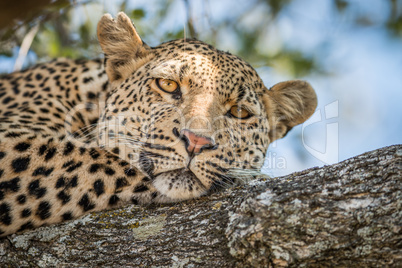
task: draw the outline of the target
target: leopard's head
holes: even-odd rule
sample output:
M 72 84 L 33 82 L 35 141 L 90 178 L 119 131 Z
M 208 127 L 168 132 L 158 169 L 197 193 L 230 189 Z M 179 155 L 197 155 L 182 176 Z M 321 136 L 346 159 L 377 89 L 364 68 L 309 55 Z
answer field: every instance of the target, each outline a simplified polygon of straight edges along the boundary
M 316 94 L 310 85 L 303 81 L 290 81 L 279 83 L 268 89 L 253 68 L 243 60 L 229 53 L 218 50 L 202 41 L 183 39 L 171 41 L 151 48 L 142 41 L 129 18 L 123 13 L 119 13 L 116 19 L 107 14 L 102 17 L 98 25 L 98 38 L 105 55 L 105 66 L 112 88 L 107 99 L 104 111 L 100 119 L 99 130 L 99 144 L 111 152 L 128 161 L 145 174 L 160 193 L 160 201 L 165 202 L 193 198 L 231 183 L 238 178 L 241 171 L 258 172 L 262 166 L 268 145 L 275 140 L 283 137 L 293 127 L 302 123 L 312 115 L 317 105 Z

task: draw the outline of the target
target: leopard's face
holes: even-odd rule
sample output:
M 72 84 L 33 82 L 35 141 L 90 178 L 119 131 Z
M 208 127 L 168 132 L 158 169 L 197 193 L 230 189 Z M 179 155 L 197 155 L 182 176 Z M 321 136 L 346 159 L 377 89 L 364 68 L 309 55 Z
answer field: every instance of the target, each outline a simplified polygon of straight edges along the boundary
M 268 134 L 269 124 L 266 111 L 260 97 L 264 89 L 263 83 L 252 67 L 236 56 L 217 50 L 201 41 L 193 40 L 175 40 L 150 50 L 152 60 L 135 70 L 129 77 L 114 84 L 112 94 L 108 97 L 104 114 L 101 118 L 99 143 L 118 155 L 148 175 L 154 186 L 165 196 L 177 200 L 198 196 L 223 185 L 230 184 L 235 177 L 236 170 L 259 170 L 263 163 L 266 150 L 270 141 Z
M 147 175 L 149 181 L 160 193 L 159 201 L 164 202 L 186 199 L 199 196 L 233 182 L 238 177 L 239 169 L 243 173 L 257 171 L 261 168 L 269 143 L 285 135 L 291 128 L 307 119 L 315 109 L 316 104 L 315 93 L 307 83 L 300 81 L 281 83 L 268 90 L 252 67 L 241 59 L 228 53 L 220 51 L 209 45 L 197 40 L 177 40 L 168 42 L 154 48 L 150 48 L 142 42 L 127 16 L 121 12 L 115 21 L 108 14 L 102 18 L 98 26 L 98 37 L 106 58 L 106 71 L 113 88 L 106 101 L 104 112 L 100 118 L 98 141 L 99 145 L 127 161 Z

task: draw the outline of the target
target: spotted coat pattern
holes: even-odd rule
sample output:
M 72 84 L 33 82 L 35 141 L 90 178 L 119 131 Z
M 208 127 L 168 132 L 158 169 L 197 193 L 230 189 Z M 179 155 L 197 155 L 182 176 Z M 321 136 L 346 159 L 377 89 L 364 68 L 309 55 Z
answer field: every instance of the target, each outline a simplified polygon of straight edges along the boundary
M 105 55 L 105 60 L 78 60 L 60 59 L 0 77 L 0 237 L 44 225 L 70 220 L 89 212 L 113 208 L 131 203 L 138 204 L 173 202 L 198 197 L 231 184 L 236 180 L 237 171 L 257 171 L 261 168 L 269 143 L 285 135 L 287 131 L 310 116 L 315 107 L 315 94 L 306 82 L 293 81 L 285 85 L 295 88 L 286 94 L 272 93 L 276 88 L 267 89 L 253 68 L 240 58 L 197 40 L 173 40 L 152 48 L 143 43 L 125 14 L 120 12 L 116 20 L 105 14 L 98 25 L 98 37 Z M 179 86 L 174 92 L 166 92 L 157 85 L 158 78 L 172 81 Z M 188 149 L 194 139 L 209 142 L 207 146 L 196 152 Z M 237 118 L 230 112 L 233 106 L 244 108 L 249 117 Z M 193 134 L 190 139 L 182 133 Z M 283 84 L 277 91 L 283 91 Z

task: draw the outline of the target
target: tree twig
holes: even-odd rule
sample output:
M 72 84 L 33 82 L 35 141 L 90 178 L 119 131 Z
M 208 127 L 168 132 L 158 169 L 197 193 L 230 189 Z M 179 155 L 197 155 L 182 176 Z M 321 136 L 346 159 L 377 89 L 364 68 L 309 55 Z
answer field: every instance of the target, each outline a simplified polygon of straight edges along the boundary
M 14 65 L 14 71 L 19 71 L 22 69 L 23 65 L 24 62 L 32 43 L 35 36 L 39 28 L 39 24 L 36 24 L 35 26 L 31 28 L 24 38 L 19 51 L 18 56 Z

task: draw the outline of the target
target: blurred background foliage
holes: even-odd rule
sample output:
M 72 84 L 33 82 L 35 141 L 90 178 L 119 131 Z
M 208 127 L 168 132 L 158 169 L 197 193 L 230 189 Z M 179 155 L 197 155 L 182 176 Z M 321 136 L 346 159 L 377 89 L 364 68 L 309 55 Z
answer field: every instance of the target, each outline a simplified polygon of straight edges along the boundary
M 80 0 L 14 0 L 12 1 L 2 1 L 0 5 L 0 55 L 13 57 L 16 52 L 15 47 L 20 46 L 29 33 L 34 31 L 34 38 L 29 48 L 36 56 L 28 59 L 27 65 L 40 61 L 45 61 L 58 57 L 83 58 L 92 58 L 101 56 L 96 37 L 96 24 L 101 14 L 113 11 L 123 11 L 131 17 L 141 35 L 151 45 L 156 45 L 167 40 L 188 37 L 199 38 L 222 49 L 226 48 L 250 62 L 255 66 L 273 66 L 282 70 L 292 77 L 302 77 L 314 72 L 323 72 L 327 71 L 322 65 L 319 56 L 312 51 L 303 51 L 294 46 L 289 46 L 277 39 L 274 49 L 268 49 L 262 44 L 270 37 L 277 26 L 277 19 L 286 8 L 293 0 L 208 1 L 175 0 L 161 1 L 134 1 L 126 0 L 120 1 Z M 339 17 L 350 16 L 354 17 L 352 22 L 359 27 L 385 28 L 393 38 L 402 38 L 402 12 L 401 2 L 397 0 L 381 0 L 389 2 L 389 15 L 385 21 L 374 21 L 369 14 L 359 14 L 349 10 L 355 1 L 341 0 L 333 0 L 334 10 Z M 221 19 L 212 17 L 217 14 L 213 12 L 214 6 L 222 5 L 223 1 L 227 5 L 226 13 L 231 13 L 234 5 L 243 5 L 242 12 L 234 12 L 231 16 L 223 15 Z M 172 16 L 181 16 L 182 24 L 172 23 Z M 228 40 L 222 41 L 226 37 L 233 42 L 228 45 Z M 166 22 L 173 27 L 162 27 Z
M 309 128 L 299 127 L 289 133 L 287 138 L 272 145 L 266 161 L 266 170 L 273 175 L 281 175 L 312 166 L 333 163 L 366 151 L 402 141 L 402 106 L 400 102 L 402 98 L 402 0 L 176 0 L 15 0 L 0 2 L 0 73 L 15 70 L 58 57 L 83 58 L 98 58 L 103 56 L 96 38 L 96 26 L 99 19 L 104 13 L 110 13 L 114 16 L 121 10 L 131 17 L 139 33 L 147 44 L 154 46 L 171 39 L 195 37 L 241 57 L 255 67 L 268 87 L 277 82 L 296 78 L 310 81 L 318 92 L 319 106 L 315 117 L 305 124 Z M 328 124 L 335 124 L 337 128 L 328 128 Z

